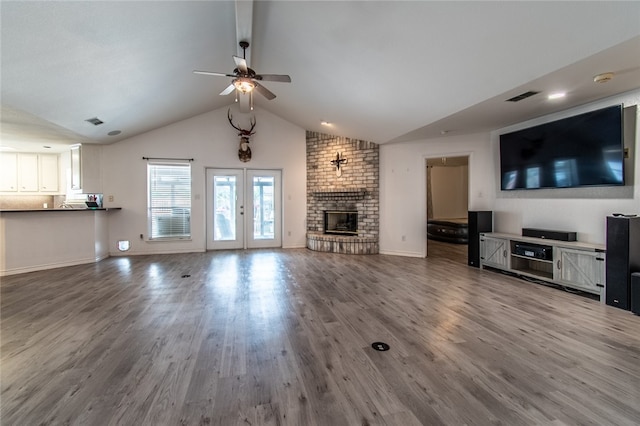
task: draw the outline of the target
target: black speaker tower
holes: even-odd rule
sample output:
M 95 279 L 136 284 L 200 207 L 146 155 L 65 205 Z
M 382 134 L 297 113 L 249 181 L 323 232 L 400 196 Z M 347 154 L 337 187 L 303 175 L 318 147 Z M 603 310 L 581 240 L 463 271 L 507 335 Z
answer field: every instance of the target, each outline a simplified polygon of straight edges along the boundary
M 493 222 L 492 211 L 469 211 L 468 214 L 468 266 L 479 267 L 480 265 L 480 233 L 488 232 L 492 232 L 493 228 Z
M 631 310 L 631 274 L 640 271 L 640 217 L 608 216 L 607 220 L 606 241 L 606 304 L 627 310 Z
M 636 272 L 631 274 L 631 284 L 630 295 L 631 299 L 630 308 L 633 313 L 640 316 L 640 272 Z

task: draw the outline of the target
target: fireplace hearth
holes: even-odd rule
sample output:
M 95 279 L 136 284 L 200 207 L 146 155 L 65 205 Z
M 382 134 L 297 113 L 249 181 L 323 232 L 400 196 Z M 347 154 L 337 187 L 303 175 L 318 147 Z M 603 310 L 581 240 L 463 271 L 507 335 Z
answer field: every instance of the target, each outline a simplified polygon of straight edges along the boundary
M 324 213 L 324 234 L 345 235 L 358 235 L 358 211 L 348 211 L 326 210 Z

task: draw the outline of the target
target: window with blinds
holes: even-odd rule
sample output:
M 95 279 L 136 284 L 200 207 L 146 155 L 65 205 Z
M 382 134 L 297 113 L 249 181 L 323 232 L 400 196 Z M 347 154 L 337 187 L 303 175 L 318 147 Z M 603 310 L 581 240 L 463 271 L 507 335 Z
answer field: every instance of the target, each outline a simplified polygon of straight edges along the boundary
M 191 163 L 153 163 L 149 162 L 147 167 L 148 171 L 148 213 L 149 239 L 175 239 L 190 238 L 191 234 L 190 226 L 191 206 Z

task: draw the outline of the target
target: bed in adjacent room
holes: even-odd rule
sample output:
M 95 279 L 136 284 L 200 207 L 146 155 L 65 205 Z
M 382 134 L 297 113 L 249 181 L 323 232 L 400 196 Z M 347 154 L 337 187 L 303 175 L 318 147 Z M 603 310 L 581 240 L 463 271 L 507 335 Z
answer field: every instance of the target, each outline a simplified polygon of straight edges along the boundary
M 445 242 L 459 244 L 468 244 L 468 218 L 445 218 L 443 219 L 431 219 L 427 221 L 427 238 L 430 239 Z

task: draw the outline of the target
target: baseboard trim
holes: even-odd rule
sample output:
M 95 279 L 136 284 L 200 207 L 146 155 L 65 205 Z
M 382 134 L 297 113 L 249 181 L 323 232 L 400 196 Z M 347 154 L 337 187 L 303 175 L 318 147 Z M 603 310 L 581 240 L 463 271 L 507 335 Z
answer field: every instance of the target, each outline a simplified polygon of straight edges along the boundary
M 53 263 L 47 264 L 33 265 L 26 267 L 15 268 L 6 270 L 0 270 L 0 276 L 7 276 L 20 274 L 39 271 L 59 268 L 73 266 L 95 263 L 101 260 L 105 259 L 109 257 L 107 254 L 106 256 L 99 258 L 88 258 L 65 262 Z
M 282 249 L 299 249 L 306 248 L 306 245 L 304 244 L 300 245 L 291 245 L 283 246 Z
M 158 250 L 150 251 L 132 251 L 120 252 L 121 251 L 114 252 L 110 252 L 110 256 L 116 257 L 129 256 L 149 255 L 162 254 L 173 254 L 196 253 L 202 253 L 207 251 L 204 249 L 189 249 L 177 250 L 174 249 L 170 250 L 166 250 L 156 251 Z
M 424 254 L 416 252 L 390 251 L 392 250 L 380 250 L 379 254 L 386 255 L 400 256 L 407 257 L 425 258 L 426 257 Z

